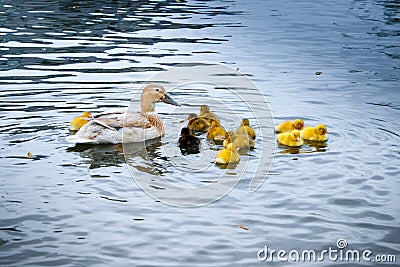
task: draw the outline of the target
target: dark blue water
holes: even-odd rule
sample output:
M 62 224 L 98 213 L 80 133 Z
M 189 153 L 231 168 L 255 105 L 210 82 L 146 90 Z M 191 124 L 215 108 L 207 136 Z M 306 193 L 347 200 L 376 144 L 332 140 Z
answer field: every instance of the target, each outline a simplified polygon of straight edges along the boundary
M 1 1 L 0 10 L 0 266 L 243 266 L 288 265 L 278 261 L 261 263 L 256 253 L 266 245 L 275 250 L 312 249 L 319 251 L 336 246 L 337 239 L 346 238 L 349 249 L 372 250 L 374 255 L 400 255 L 399 165 L 400 153 L 399 32 L 399 1 L 260 1 L 99 1 Z M 202 62 L 224 63 L 250 78 L 260 89 L 269 103 L 276 123 L 299 117 L 311 125 L 325 123 L 330 133 L 326 146 L 307 145 L 298 150 L 276 146 L 274 161 L 267 179 L 255 193 L 248 193 L 249 179 L 241 180 L 231 192 L 219 200 L 199 208 L 177 208 L 158 202 L 141 190 L 131 177 L 120 146 L 75 146 L 65 142 L 70 120 L 83 111 L 100 112 L 109 108 L 126 107 L 133 94 L 151 77 L 171 67 L 184 65 L 195 66 Z M 177 136 L 170 132 L 162 140 L 147 149 L 160 165 L 158 170 L 174 172 L 160 151 L 176 142 Z M 170 107 L 160 105 L 158 109 L 167 125 L 183 126 L 186 115 L 183 110 L 172 114 Z M 378 262 L 345 263 L 325 259 L 314 266 L 359 265 L 379 266 Z M 176 100 L 185 102 L 188 96 L 179 90 L 173 95 Z M 211 97 L 198 88 L 190 91 L 192 96 Z M 231 97 L 218 93 L 213 100 L 229 102 Z M 221 169 L 213 167 L 206 175 L 218 175 Z M 259 155 L 257 149 L 247 156 L 250 162 Z M 221 115 L 224 111 L 216 104 L 213 109 Z M 237 103 L 238 109 L 245 113 L 245 106 Z M 180 182 L 186 185 L 190 179 L 189 175 Z M 301 262 L 299 266 L 310 266 L 309 262 Z M 205 144 L 203 149 L 214 149 Z M 381 265 L 394 266 L 395 262 Z

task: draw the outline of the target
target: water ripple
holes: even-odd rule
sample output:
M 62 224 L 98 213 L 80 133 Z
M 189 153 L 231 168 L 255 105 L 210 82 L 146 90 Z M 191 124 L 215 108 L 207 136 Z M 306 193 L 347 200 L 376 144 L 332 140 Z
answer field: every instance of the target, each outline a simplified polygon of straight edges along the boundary
M 399 189 L 400 159 L 399 139 L 398 62 L 398 3 L 394 1 L 311 2 L 271 1 L 267 5 L 262 1 L 95 1 L 7 1 L 0 4 L 0 168 L 2 174 L 0 178 L 0 230 L 1 264 L 9 266 L 109 266 L 205 266 L 253 266 L 260 264 L 255 253 L 267 244 L 273 249 L 325 249 L 344 236 L 353 249 L 371 249 L 377 254 L 399 254 Z M 327 143 L 306 143 L 300 150 L 276 146 L 274 164 L 266 181 L 256 193 L 248 194 L 248 180 L 245 176 L 230 193 L 218 201 L 202 208 L 182 209 L 167 206 L 147 196 L 134 182 L 127 169 L 123 151 L 120 146 L 71 146 L 63 140 L 69 134 L 67 122 L 83 111 L 100 112 L 108 108 L 126 107 L 133 95 L 153 75 L 172 67 L 206 66 L 207 62 L 222 62 L 234 67 L 258 84 L 272 109 L 276 122 L 301 117 L 310 125 L 326 123 L 330 132 Z M 176 144 L 180 128 L 184 126 L 188 112 L 198 112 L 203 99 L 213 97 L 212 107 L 229 129 L 237 127 L 239 122 L 227 119 L 228 111 L 217 103 L 222 102 L 244 116 L 252 116 L 246 105 L 219 87 L 211 97 L 206 85 L 174 89 L 173 95 L 184 104 L 174 114 L 164 107 L 157 107 L 168 129 L 165 138 L 148 146 L 148 150 L 155 163 L 152 167 L 143 155 L 143 148 L 130 147 L 131 159 L 137 168 L 147 172 L 176 174 L 171 180 L 181 186 L 210 184 L 221 170 L 213 165 L 205 172 L 187 172 L 196 156 L 183 159 Z M 213 158 L 217 149 L 201 135 L 203 155 Z M 257 148 L 244 156 L 253 168 L 259 152 Z M 159 181 L 149 181 L 152 190 L 166 190 Z M 253 97 L 255 93 L 244 88 L 232 88 Z M 177 163 L 187 166 L 187 170 L 174 167 Z M 255 100 L 256 106 L 265 105 L 263 101 Z M 327 260 L 319 266 L 332 266 Z M 269 166 L 261 166 L 265 172 Z

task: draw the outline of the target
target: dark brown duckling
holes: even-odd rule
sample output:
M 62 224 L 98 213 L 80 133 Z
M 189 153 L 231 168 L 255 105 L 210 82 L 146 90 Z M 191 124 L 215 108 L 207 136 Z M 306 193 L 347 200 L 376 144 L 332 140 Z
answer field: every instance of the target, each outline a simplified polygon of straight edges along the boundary
M 197 137 L 191 134 L 190 130 L 186 127 L 185 127 L 181 129 L 181 136 L 178 141 L 179 146 L 181 150 L 182 154 L 195 154 L 200 152 L 200 139 Z

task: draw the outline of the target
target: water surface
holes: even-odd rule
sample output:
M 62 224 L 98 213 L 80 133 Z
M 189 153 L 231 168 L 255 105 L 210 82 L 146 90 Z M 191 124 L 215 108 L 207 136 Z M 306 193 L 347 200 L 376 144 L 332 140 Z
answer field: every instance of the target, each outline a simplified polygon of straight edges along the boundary
M 395 1 L 277 1 L 99 1 L 94 2 L 76 1 L 1 1 L 0 10 L 0 127 L 1 143 L 0 164 L 0 266 L 262 266 L 268 264 L 257 259 L 257 251 L 267 245 L 273 249 L 325 249 L 336 244 L 336 239 L 345 238 L 352 249 L 370 249 L 376 254 L 399 255 L 399 157 L 399 44 L 399 3 Z M 224 63 L 253 79 L 268 101 L 276 122 L 301 117 L 310 125 L 325 123 L 330 133 L 326 146 L 306 145 L 297 151 L 277 146 L 270 174 L 256 193 L 248 194 L 249 179 L 244 179 L 224 198 L 201 208 L 177 208 L 158 202 L 143 192 L 134 182 L 129 172 L 120 146 L 74 146 L 65 142 L 69 120 L 83 111 L 100 112 L 109 108 L 126 107 L 133 94 L 153 75 L 170 67 L 201 62 Z M 159 171 L 175 171 L 162 156 L 163 147 L 174 149 L 177 136 L 170 132 L 162 139 L 147 148 L 160 164 Z M 173 112 L 171 107 L 160 104 L 157 109 L 167 124 L 179 121 L 178 128 L 184 125 L 185 111 Z M 190 94 L 200 97 L 211 97 L 207 91 L 195 87 Z M 189 96 L 178 90 L 173 96 L 183 103 Z M 185 186 L 194 182 L 183 176 L 179 183 Z M 222 170 L 213 166 L 205 179 Z M 214 100 L 229 102 L 229 96 L 219 95 Z M 327 260 L 316 265 L 329 267 L 334 262 Z M 214 154 L 205 142 L 203 149 Z M 200 175 L 194 183 L 204 183 Z M 246 113 L 245 108 L 238 103 L 238 109 Z M 225 112 L 214 105 L 215 112 Z M 236 225 L 246 226 L 251 230 L 244 230 Z M 185 107 L 199 108 L 197 103 Z

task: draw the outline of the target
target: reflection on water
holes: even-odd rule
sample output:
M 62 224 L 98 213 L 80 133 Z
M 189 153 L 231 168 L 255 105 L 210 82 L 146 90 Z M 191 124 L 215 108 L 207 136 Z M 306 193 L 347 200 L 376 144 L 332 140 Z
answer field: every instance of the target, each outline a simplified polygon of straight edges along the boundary
M 289 147 L 279 144 L 278 143 L 278 148 L 277 153 L 282 154 L 306 154 L 318 152 L 327 152 L 328 150 L 328 142 L 330 141 L 323 142 L 315 141 L 311 141 L 305 140 L 303 145 L 300 147 Z
M 113 166 L 122 166 L 125 162 L 124 157 L 122 151 L 122 147 L 119 145 L 94 145 L 78 144 L 74 146 L 67 149 L 68 152 L 79 152 L 79 154 L 85 161 L 85 162 L 89 164 L 89 168 L 93 169 L 102 167 Z
M 5 0 L 0 3 L 0 241 L 1 266 L 189 266 L 255 266 L 259 264 L 256 253 L 266 245 L 273 249 L 324 249 L 335 244 L 337 238 L 346 238 L 351 249 L 370 249 L 376 254 L 399 254 L 399 176 L 400 172 L 399 119 L 399 4 L 397 0 L 333 1 L 238 1 L 234 0 L 188 1 L 151 0 L 147 1 L 35 1 Z M 246 175 L 226 197 L 201 208 L 181 209 L 162 204 L 144 193 L 131 177 L 130 167 L 149 176 L 148 189 L 168 193 L 165 186 L 169 182 L 185 187 L 214 184 L 218 173 L 225 171 L 232 176 L 241 171 L 241 163 L 233 169 L 221 169 L 212 162 L 219 147 L 202 138 L 201 154 L 182 156 L 176 143 L 188 113 L 196 112 L 205 99 L 214 98 L 209 104 L 224 118 L 228 112 L 217 103 L 222 102 L 252 120 L 248 107 L 220 88 L 210 95 L 210 88 L 195 85 L 175 89 L 172 94 L 184 105 L 176 111 L 161 105 L 156 108 L 167 126 L 166 136 L 151 143 L 126 146 L 75 146 L 65 143 L 69 121 L 83 111 L 98 113 L 110 108 L 127 107 L 130 100 L 150 77 L 171 67 L 206 66 L 206 62 L 226 63 L 254 81 L 266 97 L 278 121 L 299 116 L 315 126 L 318 122 L 328 123 L 331 134 L 327 143 L 307 143 L 296 149 L 276 146 L 274 163 L 268 178 L 255 194 L 248 194 L 251 175 Z M 253 169 L 260 153 L 258 142 L 255 149 L 241 155 Z M 223 122 L 230 129 L 237 127 L 237 121 L 228 119 Z M 203 158 L 208 160 L 205 171 L 197 169 Z M 333 262 L 323 261 L 317 266 L 331 266 Z M 261 169 L 265 174 L 271 167 L 262 165 Z M 251 229 L 246 231 L 234 225 L 242 225 Z M 373 267 L 377 263 L 359 263 Z M 224 74 L 216 73 L 215 77 L 224 78 Z

